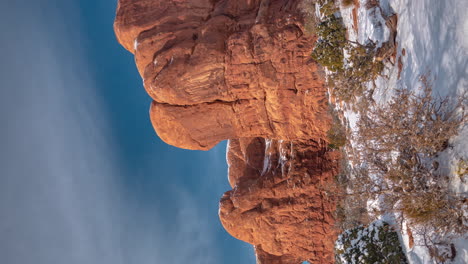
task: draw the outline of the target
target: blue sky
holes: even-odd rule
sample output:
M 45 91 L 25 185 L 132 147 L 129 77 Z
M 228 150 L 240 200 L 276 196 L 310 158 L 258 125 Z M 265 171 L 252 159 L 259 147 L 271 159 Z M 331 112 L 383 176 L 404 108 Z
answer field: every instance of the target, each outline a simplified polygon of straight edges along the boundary
M 116 1 L 94 0 L 15 0 L 0 8 L 1 51 L 0 76 L 0 119 L 2 126 L 0 133 L 0 264 L 48 263 L 88 264 L 99 263 L 192 263 L 196 264 L 227 263 L 254 263 L 254 255 L 250 246 L 231 237 L 225 232 L 218 220 L 218 201 L 224 191 L 229 190 L 225 160 L 225 142 L 209 152 L 181 150 L 167 145 L 159 140 L 152 129 L 148 116 L 149 98 L 145 93 L 133 62 L 133 57 L 116 42 L 112 29 Z

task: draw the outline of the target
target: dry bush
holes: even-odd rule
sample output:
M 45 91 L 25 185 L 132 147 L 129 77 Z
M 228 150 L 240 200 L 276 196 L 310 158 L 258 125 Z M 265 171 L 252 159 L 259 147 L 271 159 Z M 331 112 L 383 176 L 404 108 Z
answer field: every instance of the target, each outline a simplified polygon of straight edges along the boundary
M 432 259 L 436 260 L 437 263 L 446 263 L 450 261 L 453 261 L 456 256 L 456 252 L 454 244 L 446 244 L 448 245 L 444 245 L 430 246 L 428 247 L 429 251 L 429 253 Z
M 337 111 L 331 108 L 330 108 L 329 112 L 332 117 L 332 124 L 330 128 L 327 132 L 327 135 L 328 147 L 332 149 L 338 149 L 346 145 L 347 139 L 347 133 L 346 128 L 341 122 Z
M 428 249 L 430 257 L 438 263 L 446 263 L 454 260 L 457 254 L 455 246 L 452 242 L 454 237 L 443 235 L 435 233 L 432 227 L 428 225 L 423 225 L 425 226 L 412 227 L 413 231 L 418 239 L 415 241 L 415 245 L 425 247 Z
M 421 158 L 431 156 L 447 147 L 449 139 L 457 134 L 460 125 L 467 121 L 467 117 L 461 109 L 465 109 L 468 98 L 464 95 L 454 102 L 447 98 L 433 100 L 432 94 L 430 86 L 426 86 L 420 95 L 417 95 L 413 92 L 406 90 L 397 90 L 393 100 L 389 102 L 386 106 L 370 108 L 367 114 L 362 116 L 359 125 L 359 136 L 362 140 L 372 152 L 377 153 L 397 151 L 408 160 Z M 368 144 L 372 142 L 376 142 L 376 144 Z
M 335 176 L 335 182 L 337 186 L 333 193 L 338 199 L 337 208 L 335 213 L 336 227 L 341 231 L 357 227 L 361 225 L 367 225 L 374 220 L 369 214 L 367 208 L 367 197 L 364 195 L 350 195 L 347 192 L 355 182 L 350 177 L 351 174 L 349 165 L 347 160 L 343 159 L 340 166 L 341 170 L 340 173 Z M 343 153 L 342 157 L 346 157 L 345 153 Z
M 467 230 L 467 226 L 462 222 L 466 221 L 466 216 L 463 215 L 463 201 L 459 199 L 461 198 L 448 192 L 442 188 L 442 189 L 434 191 L 426 192 L 417 191 L 406 195 L 400 198 L 401 202 L 398 209 L 405 215 L 412 224 L 423 224 L 431 226 L 434 231 L 441 233 L 451 233 L 464 234 Z
M 467 119 L 464 109 L 468 100 L 464 95 L 453 101 L 448 98 L 439 98 L 435 100 L 432 96 L 430 86 L 426 85 L 420 94 L 416 94 L 407 90 L 399 90 L 390 102 L 383 106 L 369 108 L 367 112 L 362 112 L 359 124 L 359 133 L 354 137 L 359 144 L 355 164 L 363 164 L 360 168 L 353 171 L 354 183 L 349 186 L 353 193 L 375 200 L 379 197 L 384 197 L 384 203 L 381 209 L 385 212 L 399 212 L 413 223 L 430 225 L 436 231 L 442 233 L 452 232 L 462 234 L 467 231 L 468 218 L 463 213 L 466 207 L 464 198 L 457 194 L 451 192 L 449 185 L 449 177 L 433 167 L 433 160 L 436 153 L 449 147 L 449 139 L 457 134 L 460 127 Z
M 350 7 L 350 6 L 354 5 L 354 0 L 342 0 L 341 3 L 342 6 L 346 8 Z
M 349 56 L 346 60 L 347 62 L 345 67 L 331 74 L 328 80 L 331 87 L 333 87 L 332 94 L 342 101 L 347 102 L 354 100 L 355 98 L 363 95 L 366 88 L 366 83 L 373 81 L 380 75 L 384 68 L 383 62 L 375 59 L 377 51 L 375 43 L 369 42 L 368 44 L 364 45 L 356 43 L 348 43 L 345 48 Z

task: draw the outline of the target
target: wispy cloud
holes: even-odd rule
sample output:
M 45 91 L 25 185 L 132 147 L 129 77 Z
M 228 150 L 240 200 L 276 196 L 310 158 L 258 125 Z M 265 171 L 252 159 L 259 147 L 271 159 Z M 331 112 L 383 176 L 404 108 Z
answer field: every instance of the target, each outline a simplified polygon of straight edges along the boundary
M 127 263 L 183 263 L 206 264 L 214 264 L 223 263 L 220 258 L 218 245 L 214 244 L 214 236 L 212 228 L 209 221 L 200 221 L 206 217 L 200 215 L 200 206 L 194 202 L 194 197 L 180 187 L 173 190 L 179 198 L 170 205 L 176 208 L 176 214 L 172 218 L 172 224 L 158 225 L 154 223 L 161 220 L 161 216 L 156 212 L 148 210 L 145 207 L 133 208 L 132 213 L 132 218 L 127 220 L 132 223 L 130 233 L 127 234 L 126 238 L 133 241 L 138 241 L 138 243 L 133 245 L 129 245 L 125 258 Z
M 168 229 L 158 224 L 162 217 L 160 212 L 147 212 L 146 208 L 136 209 L 128 205 L 118 176 L 121 172 L 116 158 L 113 154 L 115 141 L 112 137 L 113 133 L 107 122 L 107 114 L 100 105 L 90 68 L 80 47 L 79 18 L 73 15 L 75 6 L 61 2 L 62 9 L 46 5 L 47 1 L 35 3 L 15 1 L 0 10 L 0 31 L 2 35 L 0 71 L 0 115 L 2 127 L 0 134 L 1 151 L 0 156 L 0 262 L 5 264 L 42 263 L 92 264 L 97 263 L 188 263 L 203 264 L 220 263 L 209 224 L 201 221 L 198 208 L 189 193 L 180 188 L 175 190 L 180 198 L 174 202 L 178 213 L 174 223 L 177 228 Z
M 60 10 L 48 9 L 47 5 L 41 8 L 39 3 L 22 3 L 18 1 L 1 10 L 1 31 L 8 41 L 2 43 L 1 80 L 1 118 L 3 126 L 0 134 L 1 146 L 0 211 L 2 216 L 0 222 L 0 263 L 123 263 L 115 253 L 120 250 L 119 233 L 115 226 L 119 224 L 116 216 L 122 212 L 118 200 L 118 186 L 113 177 L 118 171 L 115 167 L 111 144 L 108 135 L 112 134 L 107 127 L 105 114 L 99 106 L 93 84 L 77 41 L 79 36 L 68 31 L 76 17 L 67 22 Z

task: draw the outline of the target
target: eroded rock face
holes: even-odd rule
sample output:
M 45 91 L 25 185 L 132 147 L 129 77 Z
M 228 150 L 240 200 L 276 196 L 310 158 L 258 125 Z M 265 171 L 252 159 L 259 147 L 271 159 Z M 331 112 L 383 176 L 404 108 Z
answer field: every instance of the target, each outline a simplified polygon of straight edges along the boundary
M 336 202 L 333 196 L 333 177 L 338 171 L 339 152 L 330 152 L 315 141 L 299 142 L 271 140 L 259 138 L 243 138 L 238 140 L 231 140 L 228 151 L 229 175 L 229 180 L 233 190 L 226 192 L 220 201 L 220 218 L 226 230 L 233 236 L 256 246 L 257 256 L 259 263 L 274 263 L 297 264 L 307 260 L 311 263 L 334 263 L 333 247 L 336 236 L 333 213 L 336 207 Z
M 119 0 L 115 26 L 115 32 L 120 43 L 134 55 L 137 67 L 144 81 L 145 89 L 153 99 L 150 110 L 150 117 L 157 134 L 167 143 L 181 148 L 207 150 L 223 140 L 231 139 L 228 151 L 229 181 L 233 189 L 225 193 L 220 202 L 220 219 L 227 231 L 235 237 L 254 245 L 258 264 L 298 264 L 305 260 L 315 263 L 333 263 L 333 243 L 335 239 L 333 212 L 335 208 L 335 201 L 329 192 L 337 169 L 338 153 L 326 151 L 325 142 L 331 119 L 327 113 L 326 89 L 310 56 L 316 37 L 305 33 L 302 0 Z
M 223 140 L 232 138 L 257 137 L 291 140 L 324 138 L 330 120 L 327 114 L 325 90 L 322 79 L 318 76 L 317 65 L 311 60 L 310 55 L 315 38 L 305 33 L 300 5 L 301 1 L 219 0 L 120 0 L 115 23 L 115 29 L 119 42 L 135 55 L 136 65 L 144 80 L 144 86 L 154 101 L 151 106 L 150 115 L 155 130 L 166 143 L 182 148 L 207 150 Z

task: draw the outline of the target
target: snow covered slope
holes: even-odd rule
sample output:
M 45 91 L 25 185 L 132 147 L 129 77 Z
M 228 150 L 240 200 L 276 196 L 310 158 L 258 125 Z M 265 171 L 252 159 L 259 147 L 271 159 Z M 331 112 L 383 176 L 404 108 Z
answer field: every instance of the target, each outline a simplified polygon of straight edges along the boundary
M 363 43 L 369 40 L 382 43 L 389 39 L 389 31 L 385 26 L 385 17 L 394 13 L 398 14 L 398 22 L 396 43 L 398 43 L 397 56 L 394 65 L 388 64 L 384 72 L 385 77 L 379 78 L 376 82 L 377 86 L 374 95 L 375 102 L 386 102 L 393 94 L 392 90 L 399 88 L 404 88 L 416 91 L 422 87 L 421 76 L 426 76 L 433 86 L 433 96 L 449 96 L 453 98 L 468 92 L 468 0 L 380 0 L 380 7 L 366 8 L 367 0 L 360 0 L 360 7 L 356 10 L 358 15 L 356 29 L 353 18 L 353 7 L 347 8 L 342 8 L 341 12 L 348 31 L 348 36 L 351 40 Z M 451 174 L 452 190 L 463 195 L 468 195 L 468 175 L 459 175 L 460 165 L 464 161 L 468 162 L 468 126 L 466 123 L 457 137 L 452 140 L 451 144 L 454 148 L 449 148 L 440 154 L 440 159 L 445 161 Z M 404 228 L 401 233 L 404 244 L 410 263 L 437 263 L 430 259 L 428 250 L 417 242 L 421 239 L 414 234 L 415 245 L 410 249 L 408 233 Z M 460 238 L 452 241 L 457 251 L 456 258 L 450 263 L 468 263 L 468 239 Z M 356 120 L 356 113 L 349 111 L 344 115 L 349 118 L 352 128 Z M 399 68 L 399 58 L 402 62 Z

